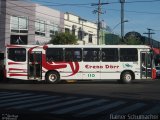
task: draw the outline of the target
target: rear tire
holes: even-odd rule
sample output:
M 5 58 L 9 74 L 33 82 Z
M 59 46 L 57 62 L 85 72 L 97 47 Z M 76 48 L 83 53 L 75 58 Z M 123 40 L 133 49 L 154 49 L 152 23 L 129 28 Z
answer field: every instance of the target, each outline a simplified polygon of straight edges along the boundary
M 51 71 L 47 73 L 46 78 L 46 82 L 51 84 L 55 84 L 56 83 L 60 80 L 60 76 L 58 72 L 54 71 Z
M 133 78 L 132 74 L 129 72 L 124 72 L 121 77 L 121 79 L 122 83 L 126 83 L 127 84 L 132 82 Z

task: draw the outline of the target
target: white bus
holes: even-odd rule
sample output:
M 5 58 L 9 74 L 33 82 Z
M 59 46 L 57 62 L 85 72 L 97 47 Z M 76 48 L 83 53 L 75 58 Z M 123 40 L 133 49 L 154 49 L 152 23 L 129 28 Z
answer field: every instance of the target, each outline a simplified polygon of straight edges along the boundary
M 6 47 L 6 77 L 9 78 L 27 80 L 32 80 L 45 81 L 48 83 L 56 83 L 61 80 L 110 80 L 114 79 L 116 80 L 120 80 L 124 83 L 129 83 L 133 80 L 138 79 L 156 79 L 156 70 L 154 67 L 154 62 L 152 53 L 150 47 L 142 45 L 52 45 L 47 45 L 42 46 L 34 45 L 10 45 Z

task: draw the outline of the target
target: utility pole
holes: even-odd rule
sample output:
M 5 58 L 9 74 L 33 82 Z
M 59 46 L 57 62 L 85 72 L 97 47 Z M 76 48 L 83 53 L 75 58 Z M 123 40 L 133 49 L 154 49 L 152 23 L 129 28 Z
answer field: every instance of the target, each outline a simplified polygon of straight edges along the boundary
M 121 38 L 123 42 L 124 38 L 124 21 L 123 23 L 124 19 L 124 6 L 125 0 L 120 0 L 121 6 Z
M 98 9 L 93 11 L 94 13 L 98 13 L 98 16 L 97 21 L 98 19 L 97 28 L 97 45 L 99 45 L 100 33 L 101 26 L 100 23 L 101 25 L 100 19 L 100 15 L 103 14 L 102 11 L 101 6 L 103 5 L 110 4 L 108 3 L 101 3 L 101 0 L 99 0 L 98 3 L 94 3 L 90 6 L 98 6 Z
M 100 30 L 100 14 L 102 14 L 101 9 L 101 1 L 99 0 L 98 5 L 98 20 L 97 33 L 97 45 L 99 45 L 100 33 L 99 34 Z
M 143 33 L 143 34 L 147 34 L 148 36 L 149 45 L 150 45 L 152 49 L 153 47 L 153 39 L 151 42 L 151 35 L 156 33 L 150 31 L 153 31 L 153 29 L 147 28 L 148 32 L 147 33 Z

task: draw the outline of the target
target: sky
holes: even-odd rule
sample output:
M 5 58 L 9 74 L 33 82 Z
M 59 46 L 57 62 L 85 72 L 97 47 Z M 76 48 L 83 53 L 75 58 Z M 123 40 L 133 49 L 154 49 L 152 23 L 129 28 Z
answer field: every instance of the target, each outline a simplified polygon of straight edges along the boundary
M 124 30 L 125 34 L 129 32 L 134 31 L 139 32 L 142 36 L 147 36 L 146 34 L 142 34 L 148 32 L 147 28 L 152 29 L 154 34 L 152 34 L 152 38 L 160 42 L 160 0 L 124 0 L 126 1 L 124 5 L 124 20 L 128 20 L 129 21 L 124 23 Z M 83 18 L 93 22 L 97 22 L 97 15 L 93 11 L 97 9 L 97 6 L 92 6 L 92 4 L 97 3 L 98 3 L 98 0 L 31 0 L 33 1 L 40 4 L 44 5 L 63 12 L 68 12 L 79 16 Z M 102 3 L 110 3 L 102 6 L 102 10 L 103 14 L 101 14 L 100 19 L 104 21 L 111 29 L 115 33 L 119 35 L 120 35 L 121 29 L 120 23 L 121 19 L 121 5 L 118 0 L 101 0 Z

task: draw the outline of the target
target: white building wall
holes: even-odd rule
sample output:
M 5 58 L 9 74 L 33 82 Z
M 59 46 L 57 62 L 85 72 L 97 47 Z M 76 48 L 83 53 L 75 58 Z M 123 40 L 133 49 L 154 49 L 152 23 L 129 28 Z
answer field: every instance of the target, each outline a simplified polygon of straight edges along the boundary
M 81 18 L 81 17 L 68 13 L 65 13 L 64 16 L 65 20 L 64 18 L 64 27 L 69 29 L 71 34 L 73 27 L 74 25 L 75 29 L 75 34 L 78 38 L 78 32 L 80 28 L 86 33 L 86 34 L 82 40 L 78 40 L 78 43 L 81 44 L 97 44 L 97 24 L 94 23 Z M 92 34 L 92 42 L 89 42 L 89 34 Z
M 1 13 L 2 13 L 0 17 L 0 18 L 2 22 L 0 25 L 2 27 L 0 27 L 2 32 L 2 36 L 0 33 L 1 38 L 0 39 L 1 40 L 3 44 L 0 44 L 0 49 L 1 47 L 3 52 L 4 50 L 6 45 L 9 45 L 11 42 L 11 35 L 27 35 L 28 37 L 28 44 L 33 44 L 34 42 L 34 22 L 35 18 L 34 16 L 35 8 L 34 4 L 22 1 L 18 1 L 4 0 L 6 1 L 1 1 L 3 4 L 3 9 L 1 9 Z M 11 33 L 11 18 L 12 16 L 23 17 L 29 18 L 28 19 L 28 26 L 31 26 L 29 27 L 28 28 L 28 33 Z M 28 6 L 33 6 L 31 7 Z M 3 24 L 3 28 L 2 26 Z
M 57 10 L 56 10 L 30 2 L 20 1 L 13 1 L 7 0 L 0 3 L 4 6 L 1 8 L 0 19 L 0 37 L 1 35 L 0 42 L 0 51 L 2 51 L 5 49 L 5 45 L 7 45 L 11 43 L 11 35 L 26 35 L 28 40 L 27 44 L 38 44 L 36 43 L 42 44 L 46 43 L 51 39 L 50 34 L 50 28 L 52 23 L 55 27 L 57 27 L 58 32 L 59 31 L 65 31 L 65 28 L 69 28 L 71 32 L 73 28 L 74 25 L 75 29 L 75 34 L 78 38 L 78 32 L 80 28 L 86 33 L 86 34 L 83 39 L 78 41 L 79 44 L 97 44 L 97 26 L 95 23 L 87 21 L 76 15 L 71 14 L 67 13 L 65 14 Z M 16 33 L 11 32 L 11 16 L 24 17 L 28 18 L 28 32 L 26 33 Z M 35 24 L 37 19 L 45 21 L 45 36 L 35 34 L 36 29 Z M 92 34 L 92 42 L 89 42 L 89 34 Z
M 36 19 L 45 21 L 45 36 L 36 35 L 35 37 L 35 41 L 41 43 L 39 44 L 43 44 L 49 42 L 51 40 L 50 33 L 50 29 L 52 26 L 57 27 L 57 28 L 60 32 L 62 28 L 63 30 L 64 22 L 61 21 L 64 21 L 63 13 L 62 13 L 59 11 L 43 6 L 41 6 L 38 4 L 36 4 L 36 8 L 35 17 Z
M 27 44 L 35 44 L 37 43 L 42 44 L 46 43 L 51 39 L 50 34 L 50 27 L 51 23 L 56 26 L 58 27 L 57 31 L 62 31 L 61 29 L 65 28 L 64 27 L 64 14 L 61 12 L 47 7 L 36 4 L 35 3 L 18 0 L 15 1 L 7 0 L 0 1 L 1 1 L 1 6 L 2 6 L 3 4 L 3 8 L 1 7 L 0 15 L 0 51 L 4 51 L 5 49 L 5 45 L 7 45 L 11 44 L 11 36 L 26 36 L 27 38 Z M 10 24 L 13 17 L 23 17 L 27 18 L 28 24 L 27 31 L 26 33 L 16 32 L 11 31 L 11 26 L 14 26 Z M 45 36 L 35 34 L 36 29 L 35 24 L 37 19 L 45 21 Z M 16 24 L 18 23 L 13 23 Z

